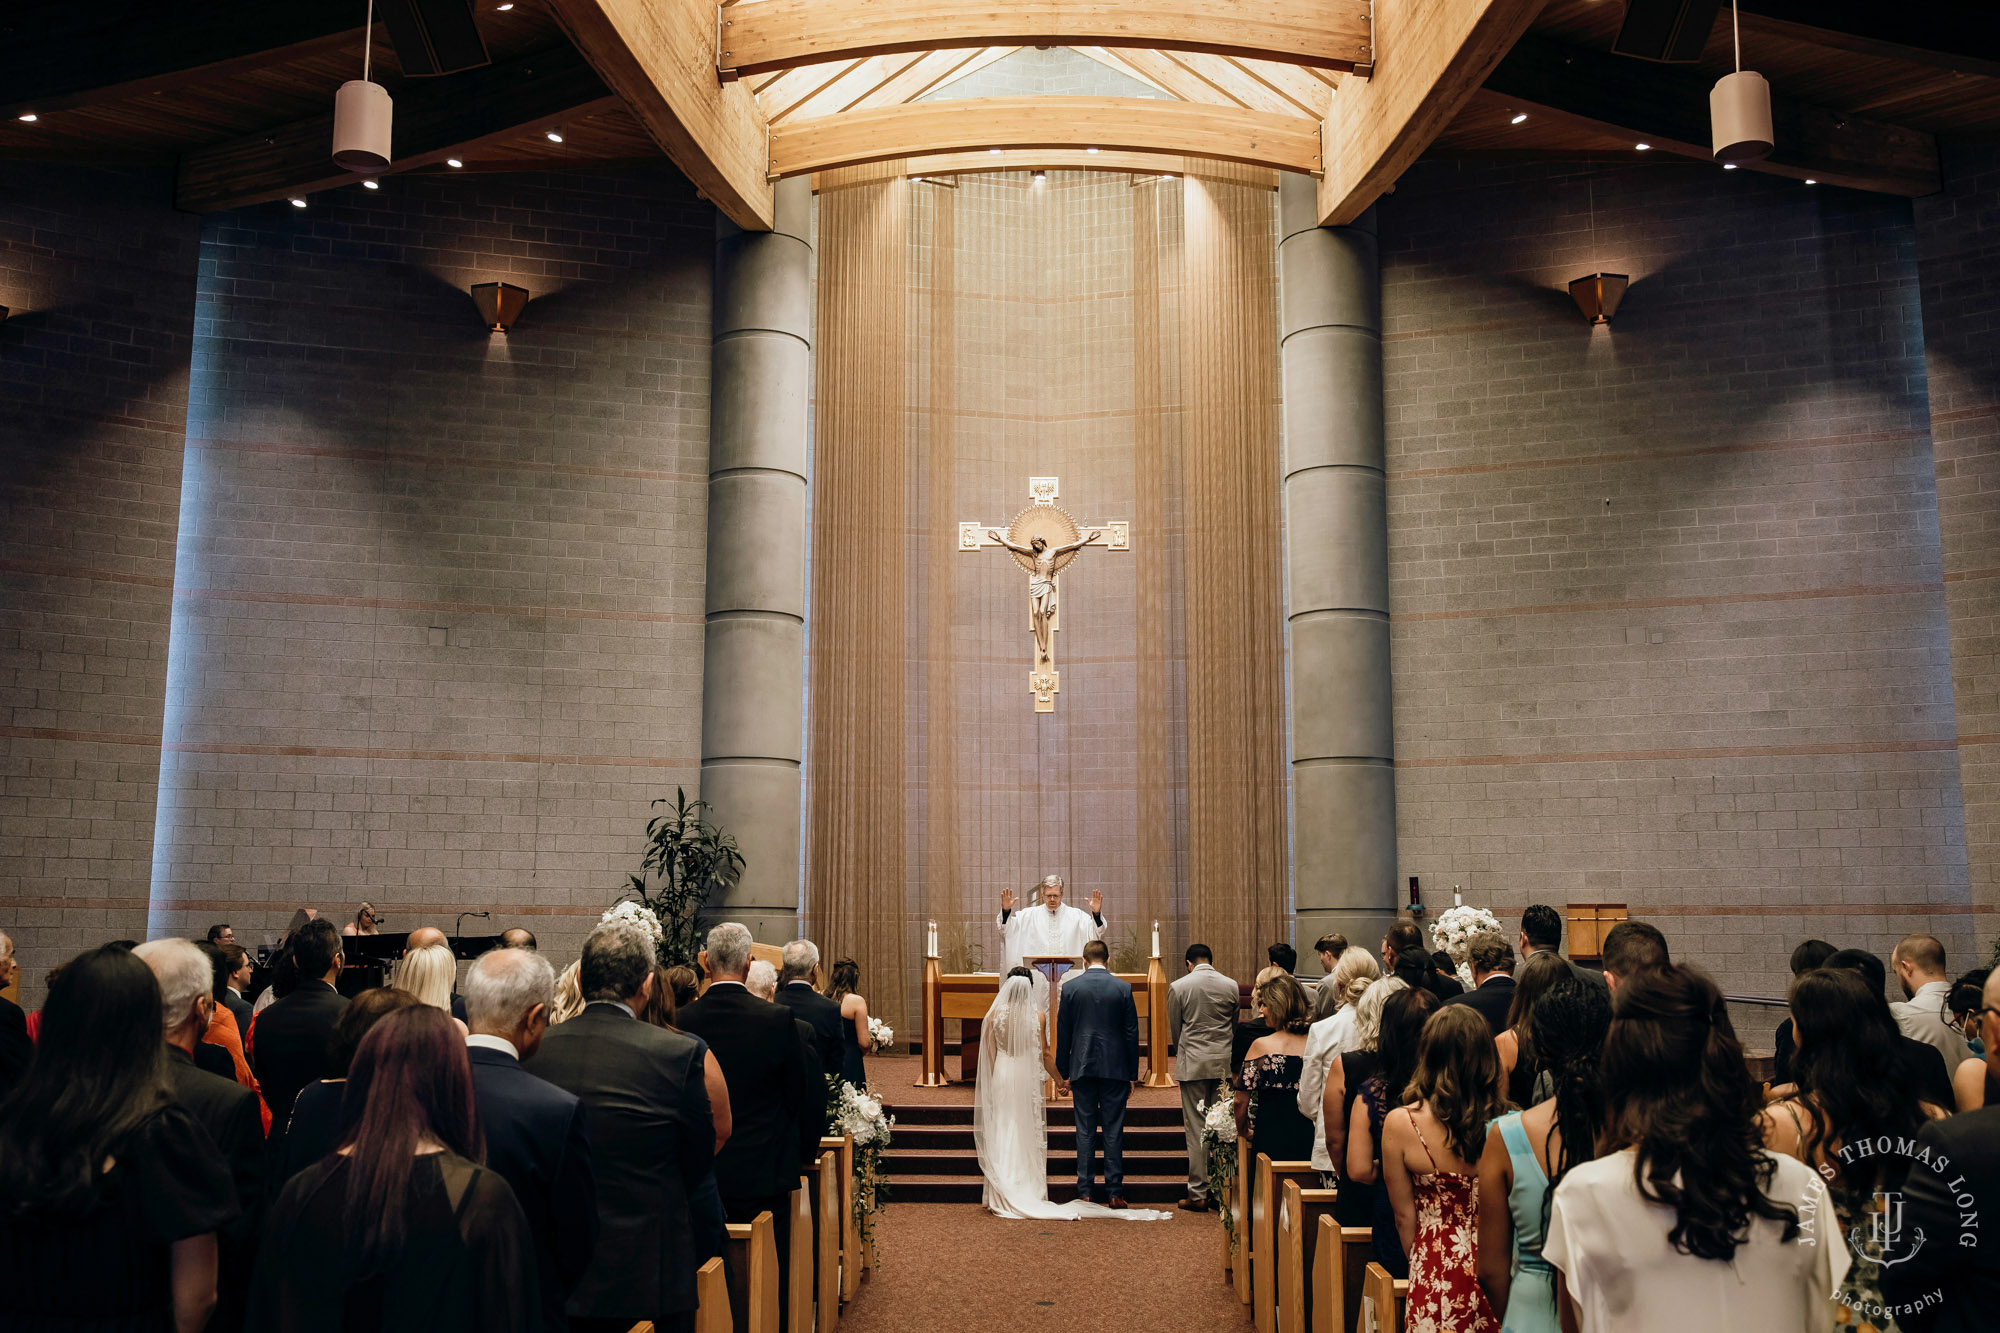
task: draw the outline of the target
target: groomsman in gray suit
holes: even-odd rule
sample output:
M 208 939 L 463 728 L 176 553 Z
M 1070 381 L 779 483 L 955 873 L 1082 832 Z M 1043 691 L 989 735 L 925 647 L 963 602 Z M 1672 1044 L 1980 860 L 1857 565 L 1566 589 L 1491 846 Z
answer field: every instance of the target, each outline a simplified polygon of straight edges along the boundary
M 1238 983 L 1214 969 L 1210 947 L 1197 943 L 1186 949 L 1186 974 L 1170 985 L 1167 1002 L 1170 1035 L 1177 1049 L 1174 1073 L 1181 1087 L 1184 1127 L 1189 1165 L 1188 1195 L 1178 1205 L 1188 1212 L 1219 1208 L 1222 1201 L 1209 1199 L 1201 1106 L 1214 1106 L 1227 1078 L 1240 998 Z

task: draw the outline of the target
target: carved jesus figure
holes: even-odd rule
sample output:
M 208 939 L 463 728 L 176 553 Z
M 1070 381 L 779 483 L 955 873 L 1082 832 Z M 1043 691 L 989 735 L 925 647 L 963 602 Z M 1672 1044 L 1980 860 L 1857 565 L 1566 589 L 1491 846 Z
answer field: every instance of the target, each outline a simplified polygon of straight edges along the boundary
M 988 536 L 1009 550 L 1033 562 L 1029 585 L 1032 623 L 1039 659 L 1045 661 L 1051 656 L 1051 628 L 1056 609 L 1055 564 L 1057 559 L 1099 540 L 1102 531 L 1091 530 L 1078 540 L 1052 548 L 1041 535 L 1033 536 L 1027 545 L 1016 544 L 998 529 L 988 529 Z

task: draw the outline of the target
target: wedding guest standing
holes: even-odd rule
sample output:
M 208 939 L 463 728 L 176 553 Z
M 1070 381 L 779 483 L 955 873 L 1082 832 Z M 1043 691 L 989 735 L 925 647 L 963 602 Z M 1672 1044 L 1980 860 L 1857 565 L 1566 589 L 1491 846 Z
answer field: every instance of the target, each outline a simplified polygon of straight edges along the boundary
M 1334 1207 L 1335 1220 L 1342 1226 L 1370 1226 L 1374 1217 L 1377 1185 L 1356 1180 L 1348 1174 L 1346 1149 L 1352 1107 L 1366 1081 L 1381 1071 L 1380 1037 L 1384 1005 L 1393 994 L 1408 987 L 1395 977 L 1377 977 L 1351 1007 L 1356 1016 L 1353 1049 L 1342 1053 L 1330 1066 L 1321 1099 L 1319 1120 L 1324 1127 L 1324 1166 L 1317 1147 L 1314 1162 L 1322 1170 L 1322 1184 L 1338 1191 Z M 1352 950 L 1348 953 L 1367 956 L 1365 950 Z M 1306 1093 L 1302 1082 L 1301 1097 Z
M 1170 1039 L 1176 1052 L 1174 1075 L 1180 1085 L 1184 1134 L 1189 1165 L 1188 1191 L 1178 1207 L 1195 1212 L 1221 1205 L 1209 1197 L 1204 1125 L 1206 1110 L 1215 1105 L 1228 1074 L 1230 1049 L 1239 999 L 1237 983 L 1214 968 L 1209 945 L 1190 943 L 1185 954 L 1185 974 L 1170 985 L 1167 998 Z
M 859 992 L 860 970 L 853 958 L 844 958 L 834 962 L 827 996 L 839 1004 L 843 1027 L 842 1033 L 843 1049 L 840 1071 L 842 1079 L 858 1089 L 867 1087 L 864 1053 L 874 1050 L 874 1043 L 870 1029 L 867 1001 Z
M 1817 939 L 1809 939 L 1796 946 L 1789 957 L 1790 970 L 1795 980 L 1807 973 L 1820 967 L 1839 950 L 1831 943 Z M 1772 1081 L 1774 1086 L 1791 1083 L 1791 1061 L 1795 1048 L 1791 1018 L 1789 1012 L 1775 1030 Z
M 1405 988 L 1390 995 L 1383 1007 L 1380 1042 L 1381 1065 L 1379 1071 L 1364 1081 L 1352 1105 L 1345 1147 L 1348 1177 L 1362 1185 L 1380 1185 L 1383 1127 L 1390 1110 L 1400 1105 L 1415 1071 L 1420 1036 L 1426 1022 L 1439 1005 L 1436 996 L 1396 976 Z M 1374 1192 L 1371 1218 L 1372 1256 L 1395 1277 L 1408 1278 L 1408 1260 L 1387 1189 L 1378 1187 Z
M 1604 1108 L 1597 1064 L 1610 1018 L 1609 992 L 1602 984 L 1574 975 L 1557 954 L 1543 953 L 1529 960 L 1530 969 L 1545 958 L 1561 966 L 1562 972 L 1537 1000 L 1531 1018 L 1533 1047 L 1548 1068 L 1551 1097 L 1522 1111 L 1501 1115 L 1491 1126 L 1479 1164 L 1479 1226 L 1477 1272 L 1491 1309 L 1501 1314 L 1504 1333 L 1559 1333 L 1553 1271 L 1542 1254 L 1552 1189 L 1574 1165 L 1591 1159 Z
M 1572 1168 L 1556 1188 L 1543 1255 L 1558 1272 L 1558 1308 L 1579 1333 L 1763 1333 L 1834 1328 L 1833 1296 L 1846 1275 L 1850 1259 L 1819 1176 L 1803 1163 L 1765 1150 L 1756 1119 L 1761 1102 L 1717 985 L 1696 967 L 1665 964 L 1620 974 L 1600 1070 L 1609 1116 L 1599 1141 L 1603 1156 Z M 1810 1235 L 1802 1228 L 1802 1216 L 1814 1219 Z
M 1539 1073 L 1538 1059 L 1533 1046 L 1532 1014 L 1535 1004 L 1557 981 L 1573 977 L 1604 988 L 1601 978 L 1595 979 L 1550 950 L 1532 954 L 1520 969 L 1510 1002 L 1505 1027 L 1495 1038 L 1509 1102 L 1525 1107 L 1540 1099 L 1534 1095 Z
M 1457 1333 L 1494 1333 L 1498 1328 L 1473 1266 L 1479 1219 L 1477 1164 L 1484 1150 L 1488 1124 L 1505 1107 L 1493 1035 L 1485 1017 L 1469 1006 L 1445 1004 L 1426 1022 L 1419 1039 L 1417 1064 L 1402 1105 L 1389 1114 L 1383 1128 L 1381 1154 L 1383 1176 L 1401 1242 L 1410 1261 L 1406 1326 L 1413 1329 L 1447 1329 Z
M 1308 1161 L 1312 1157 L 1314 1138 L 1313 1121 L 1299 1110 L 1299 1089 L 1307 1033 L 1311 1025 L 1309 1003 L 1302 987 L 1289 973 L 1280 972 L 1259 986 L 1256 998 L 1257 1011 L 1271 1032 L 1255 1041 L 1245 1054 L 1235 1095 L 1235 1111 L 1239 1134 L 1248 1134 L 1259 1154 L 1267 1154 L 1275 1161 Z
M 343 1128 L 342 1107 L 350 1066 L 361 1041 L 377 1022 L 391 1013 L 420 1003 L 407 992 L 385 987 L 362 992 L 347 1006 L 326 1043 L 328 1077 L 309 1084 L 298 1094 L 282 1138 L 273 1141 L 283 1150 L 277 1180 L 279 1185 L 318 1161 L 336 1148 Z
M 1947 1109 L 1921 1100 L 1918 1089 L 1900 1077 L 1898 1030 L 1858 975 L 1845 969 L 1806 972 L 1792 986 L 1791 1005 L 1796 1044 L 1792 1070 L 1795 1092 L 1761 1111 L 1760 1122 L 1766 1146 L 1808 1164 L 1828 1182 L 1842 1234 L 1868 1237 L 1876 1202 L 1883 1192 L 1901 1191 L 1909 1164 L 1907 1157 L 1889 1153 L 1842 1153 L 1843 1145 L 1909 1140 L 1930 1120 L 1946 1114 Z M 1883 1251 L 1872 1239 L 1854 1250 L 1852 1267 L 1835 1300 L 1850 1324 L 1873 1323 L 1880 1333 L 1896 1333 L 1896 1321 L 1884 1316 L 1880 1280 Z
M 252 1295 L 248 1333 L 396 1333 L 542 1333 L 538 1272 L 527 1222 L 508 1182 L 485 1165 L 464 1036 L 446 1011 L 419 1003 L 386 1015 L 363 1039 L 350 1068 L 340 1147 L 288 1182 L 271 1212 Z
M 0 1105 L 0 1322 L 12 1333 L 203 1333 L 217 1300 L 217 1234 L 239 1215 L 229 1170 L 213 1140 L 174 1096 L 168 1075 L 160 988 L 148 966 L 125 949 L 106 945 L 69 960 L 50 983 L 36 1052 L 21 1082 Z

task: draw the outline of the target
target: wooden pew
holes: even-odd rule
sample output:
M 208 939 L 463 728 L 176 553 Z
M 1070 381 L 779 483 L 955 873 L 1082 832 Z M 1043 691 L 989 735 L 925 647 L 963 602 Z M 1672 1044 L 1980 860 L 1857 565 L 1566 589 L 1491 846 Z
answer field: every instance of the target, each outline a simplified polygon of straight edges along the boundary
M 841 1261 L 840 1301 L 850 1301 L 858 1294 L 864 1263 L 858 1228 L 854 1219 L 854 1152 L 851 1137 L 843 1135 L 836 1138 L 822 1138 L 822 1148 L 833 1152 L 836 1157 L 841 1216 Z
M 1277 1333 L 1311 1333 L 1314 1261 L 1320 1238 L 1320 1219 L 1331 1219 L 1336 1191 L 1303 1187 L 1296 1178 L 1286 1179 L 1281 1192 L 1274 1268 L 1278 1294 Z
M 839 1190 L 839 1166 L 837 1156 L 829 1144 L 837 1144 L 840 1140 L 822 1140 L 822 1151 L 807 1182 L 813 1219 L 814 1293 L 817 1309 L 815 1333 L 831 1333 L 838 1323 L 840 1312 L 841 1243 L 843 1200 Z
M 1360 1312 L 1362 1281 L 1372 1256 L 1372 1230 L 1365 1226 L 1342 1226 L 1330 1216 L 1321 1216 L 1317 1228 L 1319 1235 L 1313 1252 L 1310 1315 L 1313 1333 L 1348 1333 L 1356 1328 Z
M 1252 1222 L 1251 1258 L 1254 1324 L 1259 1333 L 1274 1333 L 1278 1295 L 1276 1264 L 1276 1220 L 1284 1182 L 1293 1178 L 1317 1188 L 1320 1174 L 1309 1161 L 1273 1162 L 1267 1154 L 1256 1155 L 1256 1178 L 1253 1186 L 1251 1212 Z
M 1379 1264 L 1371 1262 L 1366 1267 L 1362 1282 L 1361 1305 L 1361 1321 L 1355 1333 L 1402 1333 L 1409 1281 L 1392 1278 L 1387 1270 Z
M 790 1194 L 789 1243 L 785 1279 L 788 1299 L 787 1333 L 814 1333 L 815 1271 L 816 1250 L 813 1214 L 808 1187 L 803 1182 Z
M 1235 1238 L 1235 1252 L 1232 1260 L 1231 1271 L 1239 1301 L 1247 1306 L 1251 1300 L 1251 1248 L 1252 1186 L 1254 1181 L 1256 1153 L 1252 1141 L 1247 1136 L 1239 1138 L 1237 1145 L 1237 1169 L 1230 1198 L 1222 1202 L 1233 1221 Z
M 697 1272 L 697 1288 L 698 1306 L 695 1322 L 695 1333 L 732 1333 L 732 1320 L 727 1280 L 722 1258 L 710 1258 Z M 644 1325 L 648 1333 L 652 1333 L 652 1325 Z
M 775 1221 L 770 1211 L 759 1213 L 749 1224 L 727 1224 L 730 1300 L 735 1333 L 779 1333 L 779 1285 L 781 1281 L 775 1243 Z

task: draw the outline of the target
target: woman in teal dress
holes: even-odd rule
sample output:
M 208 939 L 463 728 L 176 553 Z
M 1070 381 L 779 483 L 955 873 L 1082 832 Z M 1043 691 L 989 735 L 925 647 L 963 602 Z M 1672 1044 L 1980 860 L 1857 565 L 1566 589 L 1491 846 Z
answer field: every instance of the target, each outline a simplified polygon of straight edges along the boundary
M 1493 1309 L 1502 1313 L 1502 1333 L 1559 1333 L 1553 1269 L 1541 1256 L 1554 1186 L 1572 1166 L 1591 1159 L 1604 1108 L 1596 1067 L 1610 1021 L 1609 995 L 1605 987 L 1571 976 L 1558 980 L 1533 1007 L 1530 1036 L 1541 1068 L 1553 1076 L 1554 1095 L 1532 1107 L 1495 1118 L 1479 1163 L 1479 1188 L 1477 1277 Z

